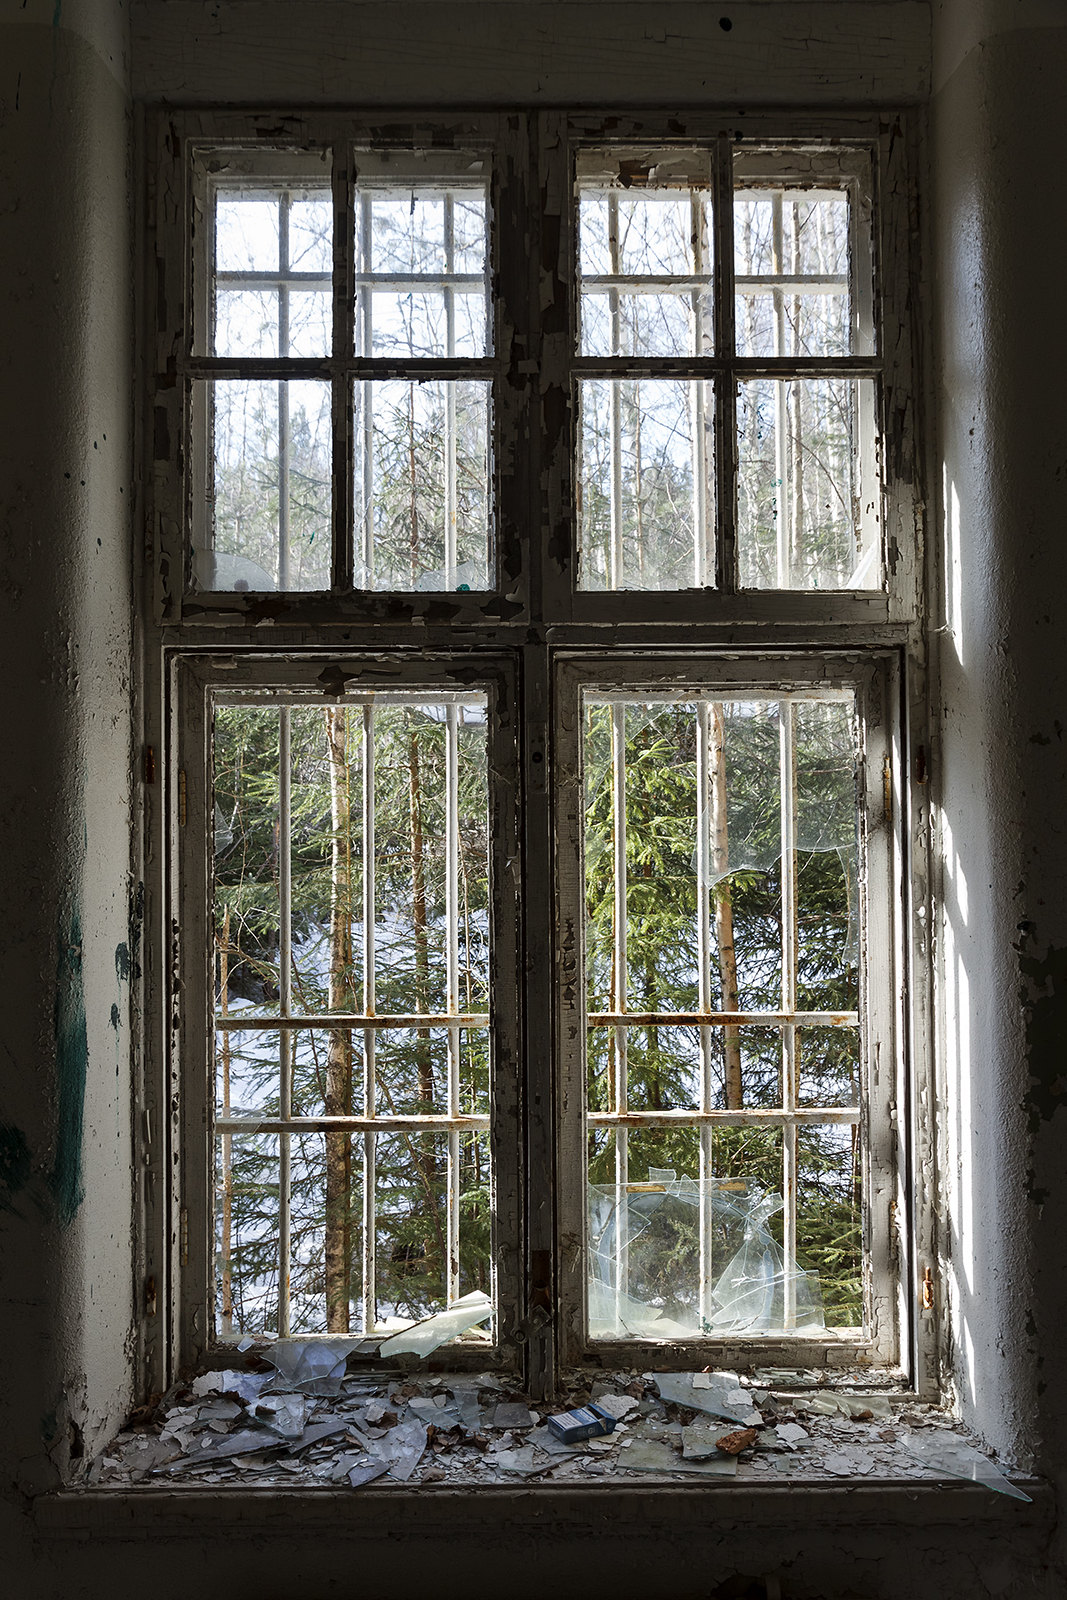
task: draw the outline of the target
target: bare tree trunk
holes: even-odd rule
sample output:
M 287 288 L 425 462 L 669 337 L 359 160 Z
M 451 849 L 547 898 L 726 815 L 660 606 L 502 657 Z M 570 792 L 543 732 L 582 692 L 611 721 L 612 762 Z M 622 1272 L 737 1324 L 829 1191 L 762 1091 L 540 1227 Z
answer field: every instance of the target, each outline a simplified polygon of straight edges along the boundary
M 716 874 L 725 873 L 728 867 L 727 803 L 724 751 L 725 725 L 721 703 L 711 703 L 711 749 L 710 753 L 711 799 L 712 866 Z M 716 936 L 720 973 L 722 1010 L 737 1011 L 739 1007 L 732 906 L 732 889 L 724 876 L 717 884 L 714 893 Z M 739 1110 L 743 1102 L 740 1035 L 736 1025 L 725 1025 L 723 1033 L 726 1108 Z
M 345 707 L 325 707 L 324 714 L 329 759 L 332 831 L 329 1002 L 331 1012 L 353 1010 L 352 957 L 351 843 Z M 351 1138 L 347 1131 L 325 1133 L 326 1190 L 325 1197 L 325 1262 L 327 1331 L 348 1332 L 350 1272 L 352 1255 L 351 1178 Z M 324 1115 L 331 1116 L 352 1114 L 352 1065 L 350 1032 L 331 1032 L 328 1049 Z
M 424 844 L 421 808 L 421 774 L 417 734 L 413 730 L 409 737 L 409 800 L 412 854 L 412 911 L 414 946 L 415 980 L 414 1004 L 417 1013 L 426 1013 L 429 1007 L 429 969 Z M 420 1102 L 424 1111 L 433 1110 L 434 1094 L 429 1031 L 419 1030 L 417 1036 L 417 1064 Z
M 410 512 L 409 549 L 412 585 L 416 584 L 419 574 L 419 530 L 416 461 L 414 385 L 410 385 L 409 394 L 409 438 L 408 445 L 409 467 L 409 508 Z

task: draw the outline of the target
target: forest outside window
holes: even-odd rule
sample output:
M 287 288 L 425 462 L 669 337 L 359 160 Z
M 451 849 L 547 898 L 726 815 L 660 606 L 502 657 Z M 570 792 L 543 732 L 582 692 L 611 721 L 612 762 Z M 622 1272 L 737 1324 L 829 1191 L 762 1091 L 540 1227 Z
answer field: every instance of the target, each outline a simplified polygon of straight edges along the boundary
M 906 1360 L 904 1066 L 906 800 L 901 784 L 916 563 L 901 534 L 907 497 L 886 456 L 885 234 L 873 203 L 889 139 L 732 134 L 694 118 L 676 134 L 552 115 L 357 130 L 338 116 L 288 142 L 193 118 L 184 142 L 188 226 L 175 384 L 160 381 L 157 435 L 178 429 L 189 471 L 159 470 L 157 525 L 180 581 L 158 608 L 176 722 L 174 908 L 181 934 L 180 1027 L 172 1052 L 182 1137 L 179 1343 L 190 1355 L 246 1337 L 337 1336 L 372 1352 L 398 1328 L 484 1293 L 487 1313 L 448 1349 L 456 1363 L 551 1369 L 553 1362 L 741 1360 Z

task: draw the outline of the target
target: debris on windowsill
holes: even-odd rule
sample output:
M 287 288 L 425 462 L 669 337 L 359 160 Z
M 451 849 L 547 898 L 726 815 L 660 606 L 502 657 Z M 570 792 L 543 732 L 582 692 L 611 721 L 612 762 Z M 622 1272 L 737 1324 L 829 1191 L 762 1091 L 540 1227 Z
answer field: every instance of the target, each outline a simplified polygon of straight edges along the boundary
M 213 1371 L 176 1385 L 152 1407 L 142 1407 L 86 1474 L 87 1484 L 125 1489 L 184 1484 L 219 1487 L 293 1486 L 359 1490 L 408 1484 L 457 1488 L 521 1482 L 681 1482 L 802 1480 L 807 1483 L 964 1480 L 1022 1500 L 1028 1499 L 945 1412 L 880 1387 L 846 1388 L 840 1382 L 800 1384 L 794 1371 L 576 1374 L 556 1403 L 534 1403 L 496 1374 L 347 1374 L 341 1345 L 324 1341 L 289 1341 L 265 1351 L 273 1372 Z

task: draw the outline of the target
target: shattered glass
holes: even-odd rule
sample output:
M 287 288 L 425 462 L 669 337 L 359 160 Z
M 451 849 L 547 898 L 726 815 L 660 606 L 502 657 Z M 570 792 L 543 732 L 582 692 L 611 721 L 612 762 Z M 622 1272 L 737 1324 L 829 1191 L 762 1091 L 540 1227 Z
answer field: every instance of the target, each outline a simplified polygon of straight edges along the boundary
M 787 1284 L 791 1284 L 795 1311 L 792 1329 L 802 1333 L 823 1329 L 824 1322 L 818 1278 L 787 1259 L 768 1227 L 768 1220 L 783 1206 L 782 1196 L 755 1188 L 745 1189 L 732 1180 L 677 1178 L 673 1171 L 650 1169 L 648 1184 L 588 1185 L 589 1229 L 588 1325 L 591 1338 L 679 1339 L 726 1333 L 738 1334 L 779 1333 L 786 1328 Z M 701 1213 L 716 1236 L 740 1241 L 712 1285 L 707 1314 L 701 1314 L 696 1267 Z M 676 1242 L 668 1257 L 662 1247 L 665 1232 Z M 672 1281 L 664 1283 L 665 1260 L 676 1272 Z M 687 1239 L 695 1248 L 683 1250 L 678 1243 Z
M 842 1377 L 772 1368 L 753 1376 L 724 1371 L 571 1375 L 556 1400 L 531 1406 L 528 1398 L 497 1374 L 346 1374 L 337 1393 L 319 1394 L 282 1387 L 280 1370 L 270 1373 L 205 1373 L 144 1407 L 86 1472 L 87 1481 L 117 1488 L 155 1481 L 225 1487 L 272 1486 L 377 1492 L 434 1485 L 469 1489 L 483 1483 L 657 1479 L 713 1484 L 778 1476 L 805 1481 L 923 1481 L 930 1493 L 941 1493 L 950 1477 L 1023 1499 L 1027 1498 L 943 1411 Z M 555 1438 L 546 1420 L 592 1403 L 618 1419 L 613 1433 L 568 1443 Z M 309 1366 L 293 1358 L 286 1369 L 307 1377 Z M 250 1380 L 245 1396 L 237 1377 Z

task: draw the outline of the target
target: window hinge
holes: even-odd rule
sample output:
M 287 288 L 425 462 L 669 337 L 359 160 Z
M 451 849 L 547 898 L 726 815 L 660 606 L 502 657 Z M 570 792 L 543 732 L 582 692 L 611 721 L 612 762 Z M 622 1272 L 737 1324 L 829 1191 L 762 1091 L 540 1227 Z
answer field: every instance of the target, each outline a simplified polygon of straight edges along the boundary
M 144 1289 L 144 1315 L 149 1318 L 155 1317 L 157 1309 L 156 1279 L 152 1274 L 145 1278 Z
M 923 1272 L 921 1283 L 921 1307 L 923 1311 L 932 1311 L 934 1307 L 934 1281 L 931 1267 L 927 1266 Z
M 156 780 L 156 760 L 154 747 L 146 745 L 144 753 L 144 784 L 153 785 Z
M 180 1213 L 180 1262 L 183 1267 L 188 1266 L 188 1208 L 182 1207 Z
M 178 827 L 185 827 L 187 818 L 187 794 L 186 773 L 182 768 L 178 773 Z
M 892 814 L 892 773 L 890 757 L 886 756 L 883 762 L 883 791 L 884 817 L 887 822 L 891 820 Z
M 916 748 L 915 759 L 915 781 L 918 786 L 926 784 L 928 777 L 927 756 L 925 746 L 921 744 Z

